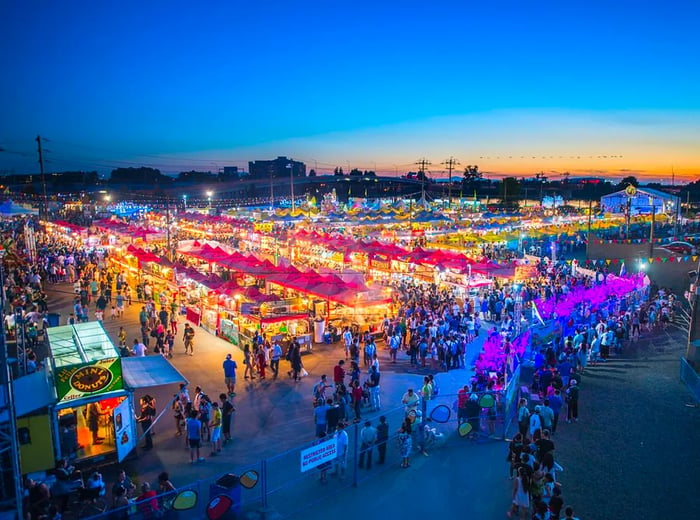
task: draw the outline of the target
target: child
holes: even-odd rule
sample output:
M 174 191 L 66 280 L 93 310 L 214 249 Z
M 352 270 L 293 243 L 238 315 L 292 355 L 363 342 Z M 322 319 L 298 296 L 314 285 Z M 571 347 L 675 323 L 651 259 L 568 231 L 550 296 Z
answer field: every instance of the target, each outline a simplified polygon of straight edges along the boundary
M 116 309 L 114 305 L 112 307 L 111 305 L 110 317 L 111 315 L 111 320 L 113 321 L 115 320 L 117 316 L 116 313 Z

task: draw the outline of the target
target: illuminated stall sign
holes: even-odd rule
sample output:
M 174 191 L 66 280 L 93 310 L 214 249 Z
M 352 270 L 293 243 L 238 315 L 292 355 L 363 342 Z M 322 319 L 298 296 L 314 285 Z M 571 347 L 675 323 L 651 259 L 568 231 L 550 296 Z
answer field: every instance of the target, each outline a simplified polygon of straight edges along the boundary
M 388 272 L 392 271 L 391 270 L 391 261 L 387 256 L 378 254 L 373 256 L 371 262 L 371 267 L 376 270 Z
M 85 397 L 109 392 L 123 388 L 123 382 L 120 358 L 111 358 L 84 364 L 73 365 L 58 369 L 56 376 L 56 387 L 59 401 L 71 401 Z

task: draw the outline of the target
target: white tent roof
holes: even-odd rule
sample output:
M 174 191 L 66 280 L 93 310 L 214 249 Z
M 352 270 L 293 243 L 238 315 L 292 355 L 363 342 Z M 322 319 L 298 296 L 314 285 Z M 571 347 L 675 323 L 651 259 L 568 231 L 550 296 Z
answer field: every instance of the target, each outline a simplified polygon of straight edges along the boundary
M 183 383 L 187 383 L 187 379 L 166 359 L 158 354 L 153 356 L 121 358 L 122 372 L 125 384 L 132 389 L 146 388 L 158 386 Z

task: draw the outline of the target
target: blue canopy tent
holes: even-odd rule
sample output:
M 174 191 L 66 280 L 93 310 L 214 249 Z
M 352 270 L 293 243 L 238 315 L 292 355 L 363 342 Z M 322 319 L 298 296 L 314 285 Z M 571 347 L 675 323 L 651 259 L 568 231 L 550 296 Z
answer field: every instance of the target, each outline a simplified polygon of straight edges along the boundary
M 14 203 L 14 202 L 9 200 L 0 204 L 0 216 L 7 216 L 26 215 L 30 214 L 35 215 L 39 214 L 37 209 L 29 209 Z

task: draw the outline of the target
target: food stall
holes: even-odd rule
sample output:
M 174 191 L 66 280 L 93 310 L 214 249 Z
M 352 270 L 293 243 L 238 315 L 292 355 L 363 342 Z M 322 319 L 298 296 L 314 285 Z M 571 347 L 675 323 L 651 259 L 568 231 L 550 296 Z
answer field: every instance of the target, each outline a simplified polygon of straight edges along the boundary
M 23 397 L 21 406 L 17 406 L 17 422 L 20 433 L 20 456 L 23 473 L 32 473 L 53 468 L 56 460 L 66 457 L 78 462 L 88 459 L 104 459 L 114 457 L 120 462 L 134 449 L 138 440 L 135 417 L 134 391 L 141 388 L 186 382 L 185 378 L 162 356 L 152 356 L 144 358 L 120 358 L 117 350 L 99 321 L 47 328 L 50 353 L 50 362 L 44 370 L 15 380 L 15 392 Z

